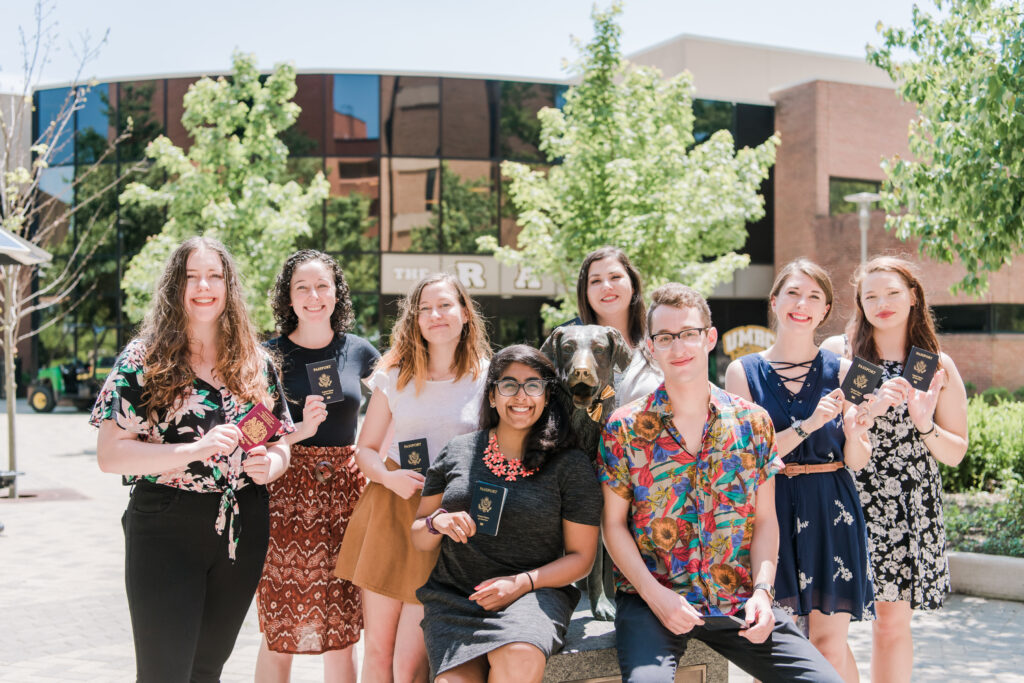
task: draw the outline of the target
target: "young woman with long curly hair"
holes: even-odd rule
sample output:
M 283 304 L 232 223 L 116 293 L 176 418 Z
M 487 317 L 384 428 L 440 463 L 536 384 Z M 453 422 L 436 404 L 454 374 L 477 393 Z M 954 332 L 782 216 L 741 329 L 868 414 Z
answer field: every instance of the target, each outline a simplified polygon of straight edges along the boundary
M 357 671 L 355 647 L 363 624 L 359 588 L 333 575 L 329 563 L 337 556 L 353 510 L 366 483 L 355 464 L 353 453 L 364 379 L 370 375 L 381 355 L 369 342 L 348 332 L 354 320 L 348 285 L 336 259 L 316 250 L 302 250 L 291 255 L 284 263 L 270 296 L 279 336 L 267 342 L 268 348 L 281 359 L 284 392 L 292 415 L 300 419 L 289 439 L 292 463 L 285 475 L 270 486 L 270 544 L 257 596 L 257 605 L 263 639 L 257 661 L 256 682 L 288 681 L 293 654 L 323 654 L 324 681 L 355 683 Z M 337 384 L 329 397 L 319 383 L 312 385 L 308 365 L 333 373 Z
M 957 466 L 967 450 L 967 404 L 965 386 L 952 359 L 941 351 L 923 286 L 911 262 L 883 255 L 860 266 L 854 276 L 855 311 L 844 336 L 831 337 L 821 346 L 850 357 L 857 356 L 882 366 L 884 382 L 881 392 L 890 407 L 878 417 L 869 433 L 873 454 L 866 466 L 855 474 L 867 527 L 867 539 L 872 562 L 877 619 L 873 624 L 871 680 L 900 682 L 912 680 L 913 658 L 911 619 L 913 611 L 940 609 L 949 587 L 938 463 Z M 913 345 L 939 355 L 939 366 L 927 390 L 914 389 L 902 376 L 904 363 Z
M 280 392 L 277 373 L 266 351 L 260 345 L 247 314 L 238 273 L 227 250 L 216 240 L 195 236 L 172 252 L 139 335 L 123 349 L 97 400 L 90 422 L 99 428 L 97 450 L 101 470 L 122 475 L 133 488 L 124 518 L 126 587 L 134 635 L 138 681 L 218 681 L 258 584 L 268 542 L 268 496 L 264 485 L 280 476 L 289 464 L 289 449 L 282 437 L 294 429 Z M 241 430 L 236 424 L 259 403 L 269 409 L 282 423 L 266 445 L 240 449 Z
M 462 284 L 452 274 L 440 273 L 420 280 L 400 305 L 400 314 L 392 330 L 390 350 L 384 355 L 370 381 L 373 392 L 354 452 L 361 472 L 371 481 L 357 506 L 345 537 L 335 573 L 362 588 L 365 633 L 362 681 L 425 681 L 429 675 L 422 630 L 423 609 L 414 592 L 426 581 L 437 556 L 436 552 L 420 552 L 411 545 L 410 530 L 419 502 L 425 476 L 415 471 L 401 468 L 400 443 L 421 442 L 427 450 L 417 449 L 425 465 L 437 458 L 449 438 L 476 430 L 490 351 L 485 331 L 474 304 Z

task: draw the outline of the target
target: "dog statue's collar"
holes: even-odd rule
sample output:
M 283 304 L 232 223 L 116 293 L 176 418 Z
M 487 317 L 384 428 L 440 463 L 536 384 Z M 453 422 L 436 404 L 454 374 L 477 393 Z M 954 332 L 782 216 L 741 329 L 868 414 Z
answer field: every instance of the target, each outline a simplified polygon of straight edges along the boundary
M 600 422 L 603 411 L 603 402 L 615 395 L 615 389 L 610 385 L 606 385 L 597 400 L 587 411 L 590 418 L 595 422 Z

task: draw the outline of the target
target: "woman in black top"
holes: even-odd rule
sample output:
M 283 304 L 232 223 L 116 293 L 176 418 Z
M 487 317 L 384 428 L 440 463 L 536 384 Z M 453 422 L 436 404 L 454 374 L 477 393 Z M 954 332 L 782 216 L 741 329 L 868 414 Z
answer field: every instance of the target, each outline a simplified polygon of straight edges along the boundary
M 581 451 L 569 448 L 565 414 L 557 402 L 549 402 L 548 386 L 556 380 L 553 366 L 538 350 L 518 344 L 499 351 L 490 364 L 481 416 L 481 431 L 453 438 L 429 469 L 412 534 L 414 543 L 420 550 L 442 549 L 429 581 L 416 592 L 424 607 L 423 627 L 429 660 L 437 681 L 485 681 L 492 672 L 500 680 L 541 681 L 546 659 L 562 645 L 563 637 L 580 593 L 570 584 L 588 573 L 596 555 L 602 501 L 600 489 L 590 461 Z M 495 499 L 483 504 L 498 521 L 496 536 L 479 532 L 469 508 L 478 482 L 507 489 L 503 505 Z
M 292 464 L 287 473 L 270 487 L 270 543 L 256 602 L 263 636 L 256 670 L 256 681 L 288 681 L 293 654 L 324 654 L 325 681 L 356 681 L 356 648 L 363 622 L 359 589 L 332 572 L 351 513 L 366 483 L 352 459 L 361 398 L 361 381 L 370 375 L 380 355 L 367 340 L 347 333 L 354 319 L 348 288 L 341 268 L 331 256 L 318 251 L 302 250 L 288 258 L 278 276 L 271 298 L 279 335 L 266 345 L 281 358 L 283 383 L 291 414 L 300 420 L 289 439 L 292 449 Z M 331 363 L 336 364 L 335 385 L 319 386 L 322 373 L 335 374 Z M 311 387 L 309 365 L 319 381 Z
M 256 589 L 267 548 L 268 522 L 266 483 L 280 476 L 288 466 L 288 445 L 278 438 L 294 430 L 280 393 L 275 369 L 251 327 L 235 265 L 221 242 L 197 236 L 185 242 L 170 256 L 140 334 L 122 351 L 97 400 L 90 421 L 99 428 L 97 452 L 101 470 L 124 475 L 126 483 L 135 484 L 122 522 L 125 533 L 125 578 L 135 644 L 138 682 L 218 681 Z M 267 446 L 238 447 L 244 432 L 237 425 L 258 403 L 269 409 L 281 423 L 276 433 L 267 433 L 267 422 L 246 424 L 246 434 L 271 438 Z

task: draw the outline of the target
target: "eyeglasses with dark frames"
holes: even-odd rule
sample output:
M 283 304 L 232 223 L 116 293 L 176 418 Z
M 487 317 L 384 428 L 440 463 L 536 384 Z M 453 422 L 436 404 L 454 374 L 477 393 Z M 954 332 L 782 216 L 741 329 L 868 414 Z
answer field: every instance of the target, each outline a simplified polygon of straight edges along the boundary
M 685 345 L 694 345 L 700 342 L 704 334 L 710 327 L 699 327 L 697 328 L 687 328 L 674 333 L 666 332 L 661 332 L 649 335 L 655 347 L 660 350 L 668 350 L 673 344 L 676 339 L 681 339 Z
M 521 388 L 525 391 L 526 395 L 534 397 L 540 396 L 544 394 L 546 386 L 545 380 L 539 379 L 529 379 L 522 383 L 510 378 L 504 378 L 499 380 L 495 384 L 496 390 L 499 395 L 507 397 L 512 397 L 518 394 Z

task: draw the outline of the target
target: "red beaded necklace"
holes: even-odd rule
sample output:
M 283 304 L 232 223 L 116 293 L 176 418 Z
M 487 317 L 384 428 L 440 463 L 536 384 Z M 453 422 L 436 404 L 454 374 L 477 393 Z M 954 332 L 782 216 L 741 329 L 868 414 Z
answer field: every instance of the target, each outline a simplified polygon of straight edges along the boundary
M 500 451 L 495 432 L 491 432 L 487 446 L 484 452 L 483 460 L 490 471 L 497 477 L 502 477 L 507 481 L 515 481 L 519 476 L 527 477 L 536 473 L 539 468 L 526 470 L 520 459 L 508 460 Z

